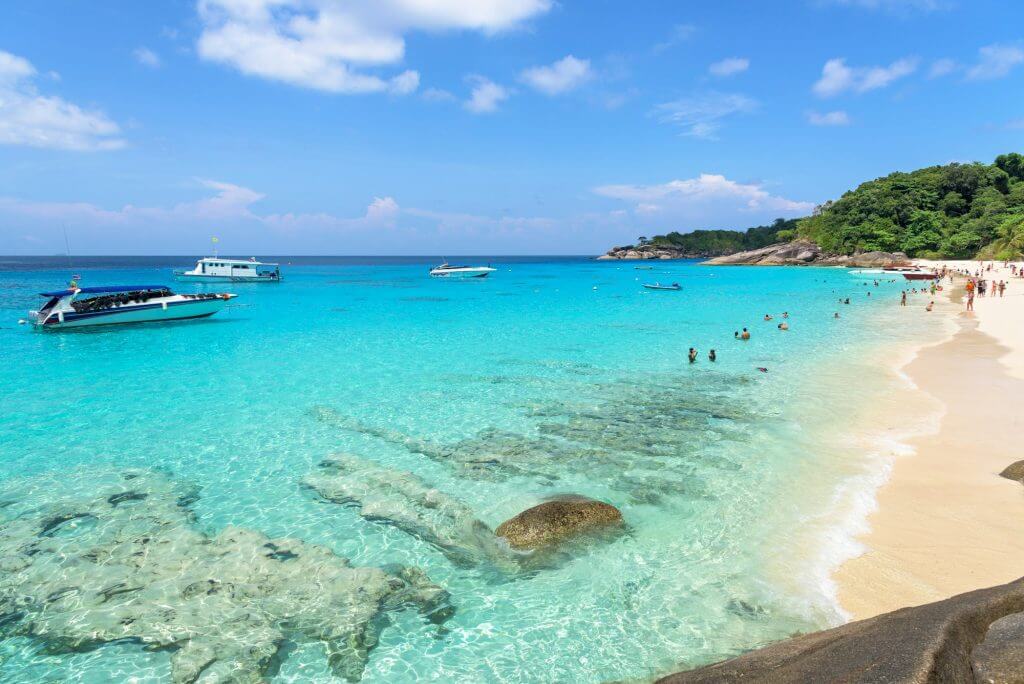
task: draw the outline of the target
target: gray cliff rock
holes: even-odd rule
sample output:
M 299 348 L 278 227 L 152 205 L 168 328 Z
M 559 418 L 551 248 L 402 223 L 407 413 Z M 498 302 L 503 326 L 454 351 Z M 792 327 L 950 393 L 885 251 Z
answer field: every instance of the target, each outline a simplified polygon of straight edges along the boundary
M 691 254 L 670 246 L 641 245 L 641 246 L 619 246 L 611 248 L 606 254 L 597 257 L 598 260 L 664 260 L 681 259 L 702 258 L 708 255 L 696 254 Z
M 910 264 L 907 257 L 904 253 L 872 252 L 863 252 L 850 255 L 840 255 L 823 252 L 817 244 L 809 241 L 798 240 L 790 243 L 780 243 L 762 248 L 713 258 L 707 261 L 706 265 L 805 265 L 840 266 L 866 268 L 887 267 Z
M 723 662 L 661 678 L 658 684 L 726 684 L 735 682 L 785 684 L 812 682 L 931 684 L 981 684 L 985 682 L 1020 682 L 1024 637 L 1024 582 L 1023 578 L 1007 584 L 962 594 L 939 602 L 899 610 L 832 629 L 786 640 Z
M 506 539 L 511 547 L 517 549 L 532 549 L 553 545 L 571 538 L 622 524 L 622 517 L 620 511 L 609 504 L 584 497 L 573 496 L 546 502 L 528 509 L 499 525 L 495 532 L 498 536 Z

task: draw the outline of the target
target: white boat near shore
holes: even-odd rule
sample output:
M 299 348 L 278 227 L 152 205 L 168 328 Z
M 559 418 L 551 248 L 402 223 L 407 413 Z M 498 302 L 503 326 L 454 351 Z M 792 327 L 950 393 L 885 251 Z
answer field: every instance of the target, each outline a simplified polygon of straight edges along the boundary
M 73 287 L 63 290 L 39 293 L 49 300 L 38 311 L 29 311 L 29 321 L 38 328 L 49 330 L 116 324 L 202 318 L 215 314 L 237 295 L 226 293 L 175 294 L 163 285 L 116 285 L 84 288 Z

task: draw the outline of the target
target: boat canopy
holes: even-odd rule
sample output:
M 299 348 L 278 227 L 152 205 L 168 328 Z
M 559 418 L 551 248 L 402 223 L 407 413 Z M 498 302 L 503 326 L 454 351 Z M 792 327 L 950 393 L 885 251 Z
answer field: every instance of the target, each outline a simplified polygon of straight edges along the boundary
M 50 297 L 63 297 L 77 293 L 84 294 L 115 293 L 120 292 L 142 291 L 163 290 L 169 289 L 164 285 L 115 285 L 111 286 L 85 287 L 76 290 L 68 289 L 64 290 L 40 293 L 41 296 Z

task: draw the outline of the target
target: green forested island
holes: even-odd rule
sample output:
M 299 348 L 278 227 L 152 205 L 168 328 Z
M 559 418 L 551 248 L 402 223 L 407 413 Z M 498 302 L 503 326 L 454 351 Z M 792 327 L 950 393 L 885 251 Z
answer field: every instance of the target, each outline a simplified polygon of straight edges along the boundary
M 819 206 L 810 217 L 787 220 L 779 219 L 769 226 L 756 226 L 745 231 L 699 230 L 684 234 L 673 232 L 640 241 L 644 244 L 671 248 L 693 255 L 712 256 L 759 248 L 778 242 L 805 239 L 817 243 L 823 251 L 838 254 L 874 251 L 903 252 L 912 257 L 929 258 L 1018 258 L 1024 251 L 1024 155 L 1012 153 L 998 156 L 992 164 L 958 163 L 928 167 L 907 173 L 898 172 L 864 183 L 835 200 Z

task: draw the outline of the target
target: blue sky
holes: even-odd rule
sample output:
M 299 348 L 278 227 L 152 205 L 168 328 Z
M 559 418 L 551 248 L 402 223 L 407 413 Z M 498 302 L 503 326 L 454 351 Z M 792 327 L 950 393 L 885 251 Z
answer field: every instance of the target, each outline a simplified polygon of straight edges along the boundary
M 188 0 L 135 2 L 36 1 L 0 4 L 0 254 L 61 253 L 65 226 L 78 254 L 171 254 L 204 252 L 215 234 L 224 252 L 243 254 L 348 254 L 597 253 L 645 234 L 701 228 L 738 228 L 801 214 L 871 177 L 949 161 L 988 160 L 1024 145 L 1024 3 L 984 0 L 795 0 L 788 2 L 641 2 L 522 0 Z

